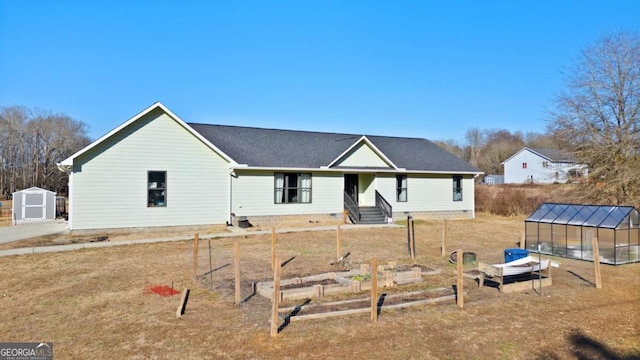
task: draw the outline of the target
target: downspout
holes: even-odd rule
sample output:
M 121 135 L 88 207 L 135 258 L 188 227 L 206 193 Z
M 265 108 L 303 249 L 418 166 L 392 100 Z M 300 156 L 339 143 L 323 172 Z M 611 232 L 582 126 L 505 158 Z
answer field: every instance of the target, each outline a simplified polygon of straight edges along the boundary
M 56 165 L 58 169 L 62 172 L 67 173 L 69 177 L 68 184 L 68 189 L 69 205 L 67 211 L 68 222 L 68 226 L 69 230 L 73 229 L 74 199 L 73 192 L 74 188 L 73 183 L 73 165 L 62 165 L 61 163 L 57 163 Z
M 472 184 L 474 191 L 474 200 L 472 208 L 472 219 L 475 219 L 475 197 L 476 199 L 475 186 L 476 183 L 475 180 L 478 176 L 479 178 L 480 173 L 476 173 L 473 178 L 473 184 Z
M 231 225 L 233 222 L 233 215 L 232 217 L 233 211 L 233 178 L 237 178 L 237 175 L 233 169 L 232 168 L 229 174 L 229 194 L 228 215 L 228 223 L 226 224 Z
M 74 205 L 74 201 L 75 197 L 73 193 L 74 192 L 73 179 L 73 172 L 69 173 L 68 191 L 69 203 L 69 207 L 67 210 L 68 226 L 69 230 L 72 230 L 73 228 Z
M 228 204 L 228 217 L 227 226 L 228 226 L 233 223 L 232 222 L 232 195 L 233 193 L 232 188 L 233 170 L 229 173 L 229 180 L 228 187 L 229 191 Z

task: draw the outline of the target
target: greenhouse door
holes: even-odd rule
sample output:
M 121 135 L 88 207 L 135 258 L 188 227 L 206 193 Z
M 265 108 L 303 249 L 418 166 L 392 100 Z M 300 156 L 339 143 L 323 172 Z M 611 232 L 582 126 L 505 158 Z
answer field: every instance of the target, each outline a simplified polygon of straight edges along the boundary
M 593 245 L 593 237 L 597 235 L 596 230 L 597 229 L 591 228 L 582 227 L 582 236 L 581 257 L 578 259 L 589 260 L 594 260 Z

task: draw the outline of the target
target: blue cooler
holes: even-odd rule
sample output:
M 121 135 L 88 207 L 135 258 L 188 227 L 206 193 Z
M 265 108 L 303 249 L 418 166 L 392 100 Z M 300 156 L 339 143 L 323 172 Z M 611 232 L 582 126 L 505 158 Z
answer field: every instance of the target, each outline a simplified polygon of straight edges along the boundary
M 526 249 L 514 248 L 509 248 L 511 249 L 506 249 L 504 252 L 505 263 L 524 258 L 528 256 L 528 252 Z

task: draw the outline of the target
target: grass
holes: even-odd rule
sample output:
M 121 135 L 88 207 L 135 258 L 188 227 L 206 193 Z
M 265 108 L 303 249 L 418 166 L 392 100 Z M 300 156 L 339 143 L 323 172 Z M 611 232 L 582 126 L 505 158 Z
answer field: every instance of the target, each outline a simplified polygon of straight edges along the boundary
M 315 359 L 338 358 L 367 359 L 493 359 L 498 358 L 537 359 L 541 358 L 572 359 L 579 355 L 588 358 L 618 357 L 631 359 L 640 357 L 640 276 L 640 264 L 602 267 L 603 290 L 593 288 L 593 263 L 557 258 L 562 266 L 554 272 L 553 284 L 540 297 L 534 290 L 513 294 L 502 294 L 493 288 L 477 288 L 471 279 L 465 279 L 465 306 L 460 310 L 453 302 L 381 312 L 378 323 L 371 323 L 368 314 L 322 320 L 291 323 L 276 337 L 269 337 L 269 301 L 257 295 L 240 306 L 235 306 L 228 287 L 222 287 L 231 265 L 213 273 L 218 290 L 212 292 L 194 284 L 192 277 L 192 241 L 125 246 L 60 253 L 6 257 L 0 259 L 0 337 L 4 341 L 53 341 L 56 358 L 72 359 L 95 358 L 162 359 L 166 358 L 241 359 Z M 504 248 L 517 246 L 523 227 L 523 218 L 478 214 L 478 220 L 447 221 L 448 248 L 476 252 L 478 260 L 492 263 L 502 262 Z M 278 256 L 284 259 L 295 258 L 283 268 L 283 278 L 334 270 L 328 263 L 335 258 L 335 232 L 278 234 Z M 354 268 L 378 256 L 380 264 L 393 259 L 400 264 L 413 264 L 407 256 L 405 228 L 343 230 L 343 251 L 352 253 L 349 259 Z M 442 270 L 440 274 L 426 277 L 422 284 L 411 284 L 411 290 L 455 285 L 455 268 L 440 254 L 441 222 L 416 223 L 417 263 Z M 239 238 L 243 284 L 270 278 L 270 235 L 249 235 Z M 175 316 L 180 296 L 167 297 L 143 293 L 148 284 L 172 285 L 181 291 L 187 287 L 192 289 L 185 315 L 178 320 Z M 213 268 L 232 262 L 234 239 L 211 240 Z M 209 270 L 207 242 L 201 240 L 198 274 Z M 584 348 L 583 342 L 598 345 Z

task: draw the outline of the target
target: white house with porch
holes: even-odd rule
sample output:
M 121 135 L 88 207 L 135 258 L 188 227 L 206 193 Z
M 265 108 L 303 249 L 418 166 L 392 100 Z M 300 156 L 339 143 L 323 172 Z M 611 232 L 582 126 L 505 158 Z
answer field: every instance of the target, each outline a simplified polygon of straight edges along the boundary
M 72 230 L 89 229 L 225 224 L 231 222 L 233 216 L 264 220 L 281 216 L 341 217 L 344 209 L 348 209 L 351 222 L 387 222 L 410 214 L 416 217 L 474 217 L 474 178 L 482 172 L 426 139 L 255 128 L 251 127 L 186 123 L 162 104 L 156 103 L 60 163 L 58 168 L 69 173 L 69 226 Z
M 587 165 L 578 163 L 573 156 L 565 152 L 555 149 L 537 149 L 525 147 L 517 152 L 502 163 L 504 167 L 504 183 L 509 184 L 537 183 L 546 184 L 567 182 L 570 178 L 586 176 L 587 172 Z

